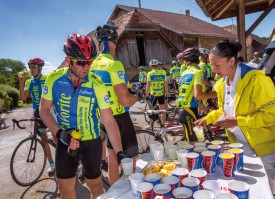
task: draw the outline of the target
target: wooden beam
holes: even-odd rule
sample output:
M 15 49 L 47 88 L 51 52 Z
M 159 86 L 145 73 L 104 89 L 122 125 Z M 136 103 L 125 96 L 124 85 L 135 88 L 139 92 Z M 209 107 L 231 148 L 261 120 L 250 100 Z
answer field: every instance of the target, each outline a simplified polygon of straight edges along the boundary
M 208 8 L 210 9 L 207 9 L 210 15 L 211 13 L 211 16 L 213 12 L 210 11 L 214 8 L 217 9 L 218 9 L 221 7 L 217 5 L 221 2 L 221 0 L 217 0 L 215 4 L 214 2 L 211 7 Z
M 259 17 L 250 27 L 245 33 L 245 37 L 246 37 L 252 33 L 253 31 L 262 21 L 270 12 L 274 7 L 275 9 L 275 1 L 273 0 L 269 6 Z
M 246 45 L 245 28 L 245 0 L 239 0 L 238 9 L 238 14 L 237 18 L 238 24 L 238 38 L 239 42 L 242 46 L 242 50 L 241 50 L 240 54 L 246 61 Z
M 260 4 L 269 3 L 270 0 L 252 0 L 254 1 L 250 1 L 245 3 L 245 7 L 255 6 L 256 5 Z
M 234 4 L 234 0 L 230 0 L 230 2 L 226 1 L 224 2 L 222 6 L 224 6 L 224 8 L 219 12 L 218 13 L 215 17 L 213 15 L 213 18 L 214 20 L 218 18 L 223 14 L 224 14 L 225 10 L 226 12 L 228 8 L 233 4 Z

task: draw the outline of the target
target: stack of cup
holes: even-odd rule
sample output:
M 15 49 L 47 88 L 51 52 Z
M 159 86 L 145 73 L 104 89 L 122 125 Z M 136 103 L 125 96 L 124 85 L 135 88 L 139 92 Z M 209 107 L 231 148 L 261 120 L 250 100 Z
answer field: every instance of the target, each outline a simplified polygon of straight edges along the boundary
M 203 164 L 204 168 L 208 174 L 209 172 L 210 174 L 215 173 L 216 165 L 215 156 L 215 152 L 213 151 L 206 151 L 202 152 L 203 160 Z
M 231 153 L 235 155 L 234 158 L 234 170 L 239 172 L 243 172 L 243 168 L 244 164 L 243 158 L 244 150 L 242 149 L 229 149 L 228 152 Z
M 183 168 L 188 168 L 187 163 L 186 154 L 187 156 L 188 151 L 185 149 L 181 149 L 176 151 L 177 157 L 179 162 Z
M 137 196 L 137 185 L 143 182 L 144 182 L 144 174 L 140 173 L 134 173 L 129 176 L 129 177 L 132 190 L 134 196 Z
M 222 153 L 218 156 L 221 158 L 221 163 L 224 176 L 229 177 L 234 177 L 235 173 L 234 175 L 234 157 L 235 155 L 231 153 Z
M 196 147 L 192 150 L 195 152 L 199 154 L 199 168 L 204 168 L 203 163 L 203 158 L 202 153 L 203 151 L 207 151 L 207 148 L 205 147 Z
M 186 158 L 187 158 L 187 162 L 189 171 L 191 171 L 195 169 L 199 169 L 199 155 L 198 153 L 190 152 L 191 153 L 187 153 Z

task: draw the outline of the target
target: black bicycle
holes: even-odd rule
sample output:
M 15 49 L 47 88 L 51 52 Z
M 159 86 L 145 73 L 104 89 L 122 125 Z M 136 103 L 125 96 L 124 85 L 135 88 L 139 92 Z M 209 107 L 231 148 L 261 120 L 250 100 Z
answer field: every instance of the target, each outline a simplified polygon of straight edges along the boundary
M 37 182 L 37 181 L 42 175 L 44 171 L 46 164 L 46 153 L 45 148 L 42 142 L 39 137 L 49 143 L 51 146 L 56 147 L 56 145 L 53 140 L 48 138 L 41 133 L 35 133 L 34 129 L 39 127 L 39 122 L 42 120 L 38 118 L 32 118 L 28 119 L 22 119 L 20 120 L 12 119 L 13 125 L 13 130 L 16 124 L 19 129 L 24 129 L 30 133 L 29 137 L 21 141 L 16 147 L 12 155 L 10 163 L 10 169 L 11 175 L 13 179 L 18 185 L 23 186 L 28 186 L 32 185 Z

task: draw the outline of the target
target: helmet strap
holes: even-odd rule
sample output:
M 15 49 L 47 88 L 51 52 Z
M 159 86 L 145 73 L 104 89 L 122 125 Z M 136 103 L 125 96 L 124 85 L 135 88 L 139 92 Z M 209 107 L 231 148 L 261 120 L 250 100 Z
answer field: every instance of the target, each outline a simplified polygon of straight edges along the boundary
M 105 54 L 110 52 L 109 43 L 108 39 L 102 39 L 101 43 L 102 41 L 102 46 L 103 48 L 102 53 L 104 53 Z

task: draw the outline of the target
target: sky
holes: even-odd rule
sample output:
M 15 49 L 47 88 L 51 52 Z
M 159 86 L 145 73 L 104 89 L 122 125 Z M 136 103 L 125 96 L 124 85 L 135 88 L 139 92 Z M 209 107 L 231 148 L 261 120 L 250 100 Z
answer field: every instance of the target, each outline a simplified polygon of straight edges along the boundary
M 36 57 L 43 59 L 46 63 L 43 69 L 43 73 L 47 74 L 58 67 L 64 59 L 65 55 L 63 51 L 63 45 L 68 35 L 73 33 L 77 33 L 86 35 L 100 25 L 104 25 L 110 16 L 116 5 L 124 5 L 138 7 L 138 0 L 46 0 L 0 0 L 0 58 L 12 59 L 22 61 L 26 66 L 29 59 Z M 194 0 L 141 0 L 141 4 L 142 8 L 152 9 L 157 10 L 176 13 L 185 13 L 185 10 L 189 9 L 192 16 L 213 24 L 220 26 L 232 25 L 232 21 L 236 25 L 236 18 L 231 18 L 214 22 L 206 16 Z M 274 27 L 275 10 L 273 9 L 263 21 L 253 32 L 255 35 L 269 37 Z M 246 15 L 246 30 L 250 27 L 256 19 L 260 16 L 261 12 Z

